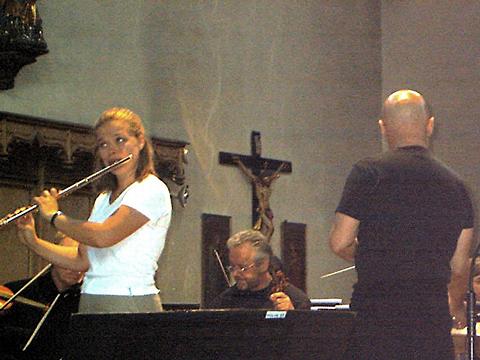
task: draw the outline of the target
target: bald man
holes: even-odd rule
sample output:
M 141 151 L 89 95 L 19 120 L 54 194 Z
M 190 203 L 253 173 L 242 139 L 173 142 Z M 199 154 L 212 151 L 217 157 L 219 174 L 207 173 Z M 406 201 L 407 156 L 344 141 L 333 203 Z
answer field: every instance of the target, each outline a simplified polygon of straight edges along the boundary
M 351 308 L 357 312 L 357 321 L 346 359 L 366 359 L 454 359 L 453 347 L 450 333 L 453 315 L 456 326 L 463 326 L 465 322 L 465 310 L 463 302 L 468 274 L 468 258 L 473 236 L 473 211 L 468 191 L 457 175 L 435 158 L 427 148 L 434 128 L 434 119 L 422 95 L 412 90 L 400 90 L 389 96 L 384 103 L 379 126 L 386 152 L 377 158 L 362 160 L 355 164 L 348 177 L 335 217 L 329 240 L 332 251 L 344 259 L 355 262 L 358 279 L 352 294 Z

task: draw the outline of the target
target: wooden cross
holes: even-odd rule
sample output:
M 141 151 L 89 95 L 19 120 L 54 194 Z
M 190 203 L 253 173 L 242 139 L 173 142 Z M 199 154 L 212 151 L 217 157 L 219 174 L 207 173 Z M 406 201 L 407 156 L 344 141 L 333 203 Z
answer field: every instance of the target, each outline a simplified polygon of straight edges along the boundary
M 245 155 L 223 152 L 219 152 L 219 163 L 238 166 L 251 181 L 252 185 L 252 224 L 254 228 L 262 221 L 260 216 L 267 216 L 273 219 L 273 214 L 268 205 L 272 182 L 278 177 L 280 173 L 292 173 L 292 166 L 291 162 L 280 160 L 265 158 L 261 157 L 261 132 L 251 131 L 251 155 Z M 262 230 L 269 240 L 274 228 L 272 228 L 270 233 L 267 229 L 267 234 Z

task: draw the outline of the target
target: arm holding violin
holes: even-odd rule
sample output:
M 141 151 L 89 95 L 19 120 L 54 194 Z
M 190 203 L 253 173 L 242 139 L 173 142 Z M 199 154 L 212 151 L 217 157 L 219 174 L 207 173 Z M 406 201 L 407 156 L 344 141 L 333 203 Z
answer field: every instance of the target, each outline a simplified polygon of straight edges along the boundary
M 281 269 L 274 269 L 274 265 L 271 264 L 272 269 L 270 269 L 270 273 L 272 277 L 272 292 L 270 296 L 270 300 L 273 304 L 275 310 L 284 311 L 289 310 L 293 310 L 294 306 L 289 296 L 285 292 L 288 285 L 288 280 L 286 276 Z M 272 262 L 272 258 L 270 261 Z
M 273 285 L 270 300 L 273 304 L 275 310 L 284 311 L 298 309 L 309 310 L 311 307 L 311 302 L 307 295 L 300 289 L 291 284 L 282 270 L 278 269 L 275 270 L 271 269 L 272 281 Z
M 295 310 L 310 310 L 312 305 L 310 300 L 308 296 L 305 292 L 290 283 L 283 292 L 274 293 L 270 296 L 274 298 L 276 302 L 274 308 L 281 311 L 297 309 Z

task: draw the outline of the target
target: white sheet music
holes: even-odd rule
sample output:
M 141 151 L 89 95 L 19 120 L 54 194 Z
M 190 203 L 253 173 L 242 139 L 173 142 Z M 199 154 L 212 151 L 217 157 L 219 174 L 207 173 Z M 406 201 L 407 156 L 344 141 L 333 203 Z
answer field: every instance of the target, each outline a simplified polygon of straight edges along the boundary
M 312 304 L 312 305 L 319 306 L 329 306 L 327 305 L 333 306 L 342 304 L 342 299 L 340 298 L 320 298 L 318 299 L 310 299 Z

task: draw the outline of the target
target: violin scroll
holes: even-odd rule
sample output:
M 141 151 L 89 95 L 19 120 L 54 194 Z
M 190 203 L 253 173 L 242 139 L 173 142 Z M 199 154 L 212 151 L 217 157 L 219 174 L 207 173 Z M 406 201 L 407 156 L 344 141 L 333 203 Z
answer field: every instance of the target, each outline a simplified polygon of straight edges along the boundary
M 13 292 L 7 287 L 2 285 L 0 285 L 0 306 L 3 306 L 10 297 L 13 296 Z M 9 304 L 5 307 L 5 311 L 6 310 L 10 309 L 13 304 Z
M 10 298 L 12 298 L 14 295 L 13 291 L 4 285 L 0 285 L 0 310 L 1 308 L 0 315 L 3 310 L 7 310 L 11 308 L 15 303 L 19 303 L 37 308 L 46 311 L 48 308 L 48 306 L 39 302 L 20 296 L 15 297 L 14 301 L 7 304 L 7 306 L 4 306 Z
M 282 270 L 276 270 L 276 271 L 272 273 L 272 279 L 273 277 L 272 284 L 273 284 L 272 289 L 272 293 L 280 292 L 284 292 L 288 284 L 288 279 Z
M 282 269 L 282 262 L 278 257 L 274 255 L 270 257 L 270 266 L 269 271 L 272 277 L 272 294 L 278 292 L 284 292 L 288 284 L 288 279 Z

